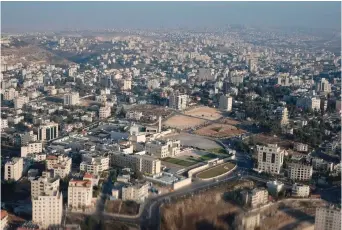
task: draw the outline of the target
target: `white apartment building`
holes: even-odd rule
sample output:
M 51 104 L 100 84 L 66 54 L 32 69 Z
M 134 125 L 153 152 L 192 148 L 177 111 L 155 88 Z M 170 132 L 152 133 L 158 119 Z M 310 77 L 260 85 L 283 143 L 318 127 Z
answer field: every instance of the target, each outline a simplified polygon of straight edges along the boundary
M 99 175 L 101 172 L 109 169 L 109 157 L 99 157 L 101 156 L 96 157 L 90 156 L 84 156 L 86 155 L 82 156 L 82 160 L 83 160 L 80 165 L 80 171 L 82 171 L 90 173 L 95 175 Z
M 4 100 L 8 100 L 9 101 L 13 100 L 17 97 L 19 96 L 18 90 L 17 92 L 14 88 L 10 88 L 5 90 L 3 96 L 4 94 Z
M 126 113 L 126 119 L 136 120 L 140 120 L 142 118 L 143 114 L 142 112 L 132 111 L 130 111 Z
M 56 191 L 59 189 L 60 183 L 60 179 L 57 177 L 52 178 L 48 176 L 44 176 L 40 177 L 31 181 L 31 197 L 33 198 L 37 198 L 42 195 L 47 194 L 51 191 Z
M 46 166 L 47 170 L 52 170 L 53 172 L 53 176 L 56 177 L 64 178 L 69 175 L 71 171 L 72 159 L 69 157 L 61 155 L 57 156 L 51 155 L 46 157 Z
M 257 145 L 258 159 L 258 170 L 260 171 L 267 172 L 273 174 L 279 174 L 280 172 L 281 166 L 282 168 L 285 152 L 285 151 L 280 149 L 277 144 L 269 144 L 266 146 L 261 146 Z
M 148 190 L 149 186 L 148 183 L 146 183 L 142 184 L 128 185 L 122 188 L 122 201 L 131 200 L 139 203 L 144 201 L 147 198 L 148 194 Z
M 99 119 L 105 119 L 111 116 L 111 108 L 108 106 L 101 106 L 99 110 Z
M 64 95 L 64 105 L 76 105 L 80 103 L 79 97 L 79 93 L 77 92 L 71 92 L 73 93 L 68 93 Z
M 146 143 L 146 153 L 150 155 L 153 155 L 159 158 L 173 157 L 178 155 L 180 151 L 180 140 L 171 140 L 163 141 L 156 140 Z
M 1 128 L 0 128 L 2 132 L 5 128 L 8 128 L 8 120 L 6 119 L 2 119 L 1 117 L 0 122 L 1 120 L 0 126 L 1 124 Z
M 24 105 L 29 102 L 29 98 L 25 96 L 19 96 L 21 97 L 17 97 L 13 100 L 14 104 L 14 108 L 17 109 L 15 110 L 23 108 Z
M 183 94 L 179 94 L 179 92 L 175 92 L 177 93 L 172 93 L 169 97 L 169 107 L 172 108 L 179 110 L 183 110 L 187 108 L 188 100 L 188 95 Z
M 152 175 L 160 173 L 161 169 L 161 161 L 155 157 L 154 156 L 142 155 L 133 155 L 118 153 L 114 153 L 112 156 L 112 164 L 119 167 L 129 167 L 137 170 L 143 173 L 146 173 Z
M 51 122 L 51 123 L 43 125 L 41 125 L 38 129 L 38 135 L 37 140 L 43 141 L 47 141 L 55 139 L 59 136 L 58 128 L 58 124 L 56 123 Z
M 26 157 L 28 154 L 41 153 L 43 149 L 42 143 L 41 142 L 37 142 L 35 143 L 30 143 L 25 146 L 21 146 L 21 157 Z
M 245 204 L 247 204 L 254 208 L 267 203 L 268 201 L 268 190 L 256 188 L 250 191 L 242 191 L 241 193 Z
M 318 158 L 314 158 L 313 157 L 312 162 L 313 169 L 318 170 L 323 170 L 332 171 L 333 169 L 333 165 L 334 167 L 333 163 L 322 160 L 324 159 Z
M 306 181 L 311 179 L 313 171 L 313 167 L 311 165 L 307 165 L 298 163 L 290 163 L 289 166 L 289 178 L 293 180 Z
M 299 152 L 307 152 L 308 150 L 308 146 L 307 144 L 299 143 L 295 143 L 294 145 L 294 149 Z
M 232 106 L 233 98 L 231 96 L 227 95 L 221 95 L 219 99 L 219 109 L 223 111 L 232 111 Z
M 293 183 L 292 190 L 292 196 L 297 197 L 309 197 L 310 193 L 310 187 L 306 185 L 300 184 L 295 183 L 294 185 Z
M 72 180 L 69 182 L 68 193 L 68 207 L 74 209 L 80 209 L 88 207 L 90 207 L 92 203 L 92 193 L 93 189 L 92 185 L 92 181 L 88 180 Z
M 22 177 L 23 169 L 23 158 L 19 158 L 15 157 L 10 160 L 11 161 L 6 162 L 5 167 L 4 174 L 4 180 L 12 180 L 17 181 Z
M 341 228 L 341 210 L 337 208 L 329 207 L 320 207 L 316 209 L 315 222 L 315 230 L 340 230 Z
M 54 226 L 60 226 L 62 221 L 63 209 L 63 198 L 62 193 L 58 190 L 50 190 L 49 192 L 44 194 L 45 195 L 40 195 L 36 198 L 32 198 L 32 221 L 37 224 L 42 228 L 48 228 Z

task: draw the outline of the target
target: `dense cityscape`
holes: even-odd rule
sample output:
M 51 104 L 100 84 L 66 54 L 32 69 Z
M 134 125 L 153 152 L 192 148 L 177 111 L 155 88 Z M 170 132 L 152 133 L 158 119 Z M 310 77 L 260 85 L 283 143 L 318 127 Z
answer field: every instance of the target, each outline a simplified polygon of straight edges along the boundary
M 161 229 L 165 230 L 192 229 L 293 229 L 338 230 L 341 226 L 341 32 L 333 30 L 318 30 L 267 28 L 237 25 L 228 25 L 221 28 L 135 30 L 131 29 L 73 30 L 57 32 L 1 33 L 1 229 L 27 230 L 32 229 Z

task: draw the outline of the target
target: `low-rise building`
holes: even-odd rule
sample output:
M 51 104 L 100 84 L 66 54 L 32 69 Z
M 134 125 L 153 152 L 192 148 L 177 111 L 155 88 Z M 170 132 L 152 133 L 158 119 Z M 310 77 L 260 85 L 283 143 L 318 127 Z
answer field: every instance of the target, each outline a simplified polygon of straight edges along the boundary
M 111 116 L 111 108 L 108 106 L 101 106 L 99 110 L 99 119 L 105 119 Z
M 139 203 L 144 201 L 147 198 L 148 194 L 149 183 L 144 183 L 142 184 L 137 184 L 124 186 L 122 189 L 122 199 L 123 201 L 127 200 L 131 200 Z
M 299 143 L 295 143 L 294 145 L 294 149 L 299 152 L 307 152 L 308 150 L 308 146 L 307 144 Z
M 18 181 L 22 176 L 24 163 L 23 162 L 23 158 L 19 158 L 15 157 L 16 158 L 13 158 L 5 164 L 4 176 L 4 180 L 11 180 Z
M 153 155 L 159 158 L 173 157 L 178 155 L 180 151 L 180 140 L 170 140 L 164 141 L 156 140 L 154 141 L 153 141 L 146 143 L 146 153 L 150 155 Z
M 69 175 L 71 171 L 72 159 L 69 157 L 61 155 L 56 156 L 52 155 L 46 157 L 46 166 L 47 170 L 52 170 L 53 172 L 54 177 L 59 176 L 60 178 L 64 178 Z
M 93 156 L 85 156 L 87 157 L 82 157 L 82 161 L 83 160 L 80 165 L 80 170 L 86 172 L 88 172 L 95 175 L 99 175 L 101 172 L 109 169 L 109 157 Z
M 294 185 L 293 183 L 292 190 L 292 196 L 297 197 L 309 197 L 310 193 L 310 187 L 306 185 L 300 184 L 295 183 Z
M 243 202 L 244 203 L 254 208 L 267 203 L 268 201 L 268 190 L 256 188 L 250 191 L 241 191 Z

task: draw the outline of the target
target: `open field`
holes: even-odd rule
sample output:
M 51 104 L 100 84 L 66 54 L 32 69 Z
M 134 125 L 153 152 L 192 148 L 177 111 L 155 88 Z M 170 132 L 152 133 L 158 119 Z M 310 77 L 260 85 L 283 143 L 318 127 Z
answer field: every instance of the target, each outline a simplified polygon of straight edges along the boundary
M 186 129 L 198 126 L 206 122 L 202 119 L 189 117 L 181 115 L 176 115 L 171 117 L 164 122 L 163 123 L 164 126 L 172 128 L 181 129 Z
M 200 107 L 189 110 L 184 113 L 187 115 L 193 116 L 195 117 L 202 118 L 210 120 L 216 120 L 222 117 L 221 113 L 216 109 L 214 108 L 206 107 L 202 106 L 204 107 Z
M 181 159 L 171 158 L 167 157 L 169 158 L 165 158 L 161 160 L 169 163 L 178 165 L 188 167 L 197 163 L 198 162 L 190 161 L 183 160 Z
M 213 137 L 217 138 L 230 137 L 243 134 L 244 132 L 245 134 L 245 130 L 239 129 L 236 127 L 231 125 L 225 124 L 213 124 L 206 126 L 195 131 L 195 134 L 205 136 Z
M 253 141 L 257 144 L 263 144 L 265 145 L 270 143 L 274 144 L 278 144 L 281 148 L 287 149 L 291 149 L 293 145 L 293 141 L 282 139 L 276 136 L 272 136 L 263 134 L 257 134 L 252 137 Z M 248 139 L 247 140 L 248 142 Z
M 228 162 L 218 166 L 211 168 L 199 173 L 197 176 L 199 178 L 206 179 L 218 176 L 227 172 L 234 168 L 235 165 L 232 163 Z

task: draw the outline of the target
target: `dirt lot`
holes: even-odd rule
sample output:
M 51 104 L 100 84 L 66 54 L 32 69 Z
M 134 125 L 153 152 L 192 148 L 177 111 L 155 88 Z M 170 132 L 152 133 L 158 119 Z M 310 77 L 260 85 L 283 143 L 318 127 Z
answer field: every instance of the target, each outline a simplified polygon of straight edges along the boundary
M 221 113 L 216 109 L 215 108 L 205 107 L 198 107 L 185 112 L 186 115 L 194 116 L 195 117 L 202 118 L 210 120 L 216 120 L 222 117 Z
M 206 126 L 195 131 L 195 134 L 205 136 L 220 138 L 225 137 L 230 137 L 243 134 L 245 131 L 234 126 L 226 124 L 213 124 Z
M 206 121 L 202 119 L 189 117 L 181 115 L 177 115 L 173 116 L 164 122 L 163 123 L 164 126 L 172 128 L 181 129 L 186 129 L 198 126 L 206 122 Z
M 118 200 L 110 201 L 112 200 L 107 200 L 105 206 L 105 208 L 106 212 L 113 213 L 115 213 L 127 215 L 134 215 L 138 214 L 140 205 L 135 202 L 131 201 L 124 201 Z
M 291 149 L 293 145 L 293 141 L 285 140 L 278 137 L 266 135 L 264 134 L 258 134 L 254 136 L 253 137 L 253 141 L 258 144 L 258 143 L 266 145 L 270 143 L 274 144 L 278 144 L 281 148 L 287 149 Z
M 152 105 L 137 105 L 127 111 L 131 111 L 142 112 L 144 116 L 148 116 L 153 115 L 158 117 L 159 116 L 166 117 L 172 113 L 172 110 L 169 109 L 162 106 Z

